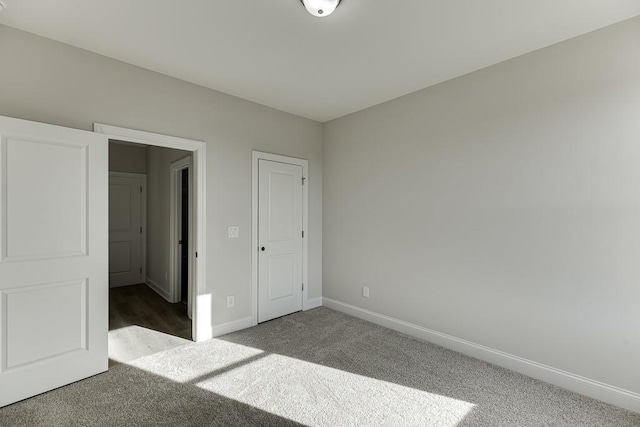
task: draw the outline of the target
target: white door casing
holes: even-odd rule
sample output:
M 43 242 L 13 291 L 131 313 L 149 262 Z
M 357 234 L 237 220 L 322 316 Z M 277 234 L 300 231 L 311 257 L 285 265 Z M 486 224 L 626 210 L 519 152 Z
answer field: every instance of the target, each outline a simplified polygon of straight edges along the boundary
M 303 200 L 302 195 L 303 179 L 302 166 L 260 159 L 258 165 L 258 241 L 259 245 L 258 262 L 258 321 L 262 322 L 294 312 L 302 310 L 303 266 L 302 260 L 303 248 Z
M 0 407 L 102 372 L 108 369 L 107 335 L 108 329 L 107 235 L 108 189 L 108 142 L 105 136 L 83 131 L 4 117 L 0 117 Z
M 193 295 L 193 303 L 192 336 L 195 341 L 203 341 L 209 339 L 213 336 L 212 320 L 212 295 L 207 287 L 206 274 L 206 206 L 206 182 L 206 168 L 207 158 L 205 142 L 125 128 L 104 124 L 94 123 L 94 132 L 104 135 L 109 138 L 135 143 L 184 150 L 192 152 L 192 184 L 190 193 L 192 209 L 192 239 L 189 243 L 189 269 L 192 274 L 191 279 Z
M 142 283 L 145 281 L 144 250 L 145 231 L 146 175 L 116 172 L 109 172 L 109 287 L 116 287 Z

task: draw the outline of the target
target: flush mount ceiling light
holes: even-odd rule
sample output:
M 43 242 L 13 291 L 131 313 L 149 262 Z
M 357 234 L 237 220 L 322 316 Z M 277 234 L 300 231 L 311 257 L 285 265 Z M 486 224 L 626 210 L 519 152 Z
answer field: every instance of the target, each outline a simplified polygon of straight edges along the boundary
M 340 4 L 341 0 L 300 0 L 305 7 L 309 13 L 316 17 L 325 17 L 333 13 L 336 8 Z

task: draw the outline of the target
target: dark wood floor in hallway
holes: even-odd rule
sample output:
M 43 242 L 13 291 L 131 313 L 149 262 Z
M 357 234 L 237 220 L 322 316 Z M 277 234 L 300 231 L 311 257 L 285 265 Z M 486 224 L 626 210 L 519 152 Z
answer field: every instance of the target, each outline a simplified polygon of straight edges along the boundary
M 141 357 L 191 342 L 191 321 L 187 316 L 187 306 L 181 303 L 172 304 L 168 302 L 145 284 L 136 285 L 114 288 L 110 289 L 109 330 L 109 357 L 111 366 L 120 363 L 125 363 Z

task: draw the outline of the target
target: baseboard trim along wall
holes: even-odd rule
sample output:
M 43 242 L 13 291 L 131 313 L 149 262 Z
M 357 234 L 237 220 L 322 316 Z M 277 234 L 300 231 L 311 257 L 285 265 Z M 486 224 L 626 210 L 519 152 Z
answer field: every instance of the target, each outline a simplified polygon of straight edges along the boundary
M 245 318 L 233 321 L 218 325 L 212 326 L 212 337 L 216 337 L 237 331 L 251 327 L 253 325 L 251 316 Z
M 327 307 L 409 335 L 461 353 L 529 376 L 587 396 L 632 411 L 640 413 L 640 394 L 626 390 L 555 368 L 462 339 L 413 324 L 339 301 L 324 297 L 323 305 Z
M 170 300 L 169 293 L 160 287 L 158 284 L 148 277 L 146 277 L 145 283 L 153 290 L 161 296 L 166 300 L 171 303 L 172 301 Z
M 323 305 L 323 300 L 322 296 L 317 298 L 305 300 L 303 311 L 314 309 Z
M 124 284 L 114 285 L 111 283 L 109 283 L 109 288 L 112 289 L 120 287 L 131 286 L 131 284 Z

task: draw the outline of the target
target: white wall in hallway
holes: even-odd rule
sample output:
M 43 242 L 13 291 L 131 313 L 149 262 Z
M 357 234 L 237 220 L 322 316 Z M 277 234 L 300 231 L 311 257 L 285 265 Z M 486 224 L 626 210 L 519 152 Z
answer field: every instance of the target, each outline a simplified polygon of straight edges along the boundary
M 109 141 L 109 171 L 123 172 L 145 174 L 147 173 L 147 148 L 142 145 L 132 145 Z

